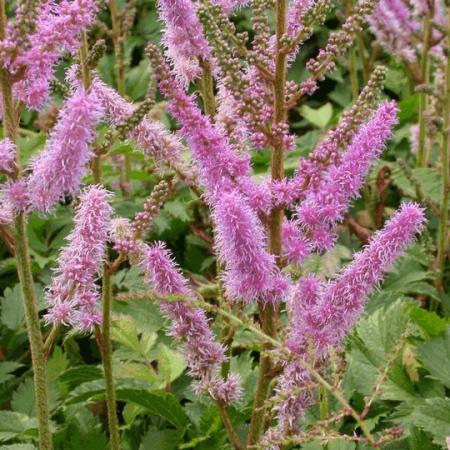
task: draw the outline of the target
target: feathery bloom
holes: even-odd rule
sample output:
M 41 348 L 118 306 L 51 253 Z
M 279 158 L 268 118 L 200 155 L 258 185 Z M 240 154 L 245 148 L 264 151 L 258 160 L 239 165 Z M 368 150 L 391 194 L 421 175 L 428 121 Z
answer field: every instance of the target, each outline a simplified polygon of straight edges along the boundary
M 26 181 L 23 179 L 16 180 L 12 180 L 8 181 L 2 185 L 1 190 L 1 195 L 8 205 L 10 205 L 15 213 L 26 212 L 29 208 L 29 198 Z
M 311 245 L 309 241 L 298 226 L 294 221 L 285 221 L 282 225 L 282 231 L 283 253 L 286 257 L 288 261 L 300 265 L 311 253 Z
M 240 395 L 240 389 L 236 376 L 230 375 L 226 381 L 219 376 L 220 366 L 226 359 L 224 347 L 215 341 L 214 336 L 209 326 L 207 317 L 202 309 L 195 308 L 186 301 L 162 303 L 162 310 L 165 316 L 171 320 L 172 324 L 170 334 L 180 340 L 183 344 L 184 349 L 191 375 L 199 380 L 197 387 L 198 391 L 209 392 L 212 397 L 227 403 L 237 400 Z M 169 252 L 162 243 L 157 243 L 145 248 L 141 266 L 154 290 L 160 294 L 172 294 L 181 295 L 193 298 L 193 294 L 182 274 L 178 271 L 175 263 L 172 259 Z
M 93 92 L 87 93 L 83 87 L 79 87 L 66 102 L 64 108 L 60 111 L 57 124 L 51 134 L 46 149 L 31 162 L 32 172 L 28 180 L 28 185 L 31 204 L 32 209 L 46 213 L 51 211 L 57 202 L 64 198 L 66 194 L 75 195 L 79 190 L 82 177 L 86 174 L 87 166 L 94 153 L 88 148 L 95 136 L 95 127 L 101 118 L 102 112 L 97 96 Z
M 218 251 L 219 260 L 225 264 L 224 283 L 227 295 L 230 300 L 238 301 L 251 302 L 264 295 L 270 290 L 275 279 L 278 275 L 274 257 L 267 252 L 265 235 L 260 222 L 255 213 L 249 206 L 244 197 L 235 191 L 231 191 L 223 194 L 220 199 L 214 207 L 213 216 L 216 226 L 216 243 Z
M 419 30 L 420 24 L 412 16 L 412 12 L 409 8 L 408 4 L 403 0 L 381 0 L 377 5 L 373 13 L 369 19 L 370 26 L 380 45 L 391 53 L 408 62 L 414 62 L 417 57 L 412 37 Z
M 312 336 L 318 350 L 323 350 L 329 345 L 338 345 L 354 325 L 361 314 L 368 295 L 381 281 L 384 274 L 412 241 L 417 233 L 422 229 L 425 221 L 423 210 L 415 203 L 405 203 L 386 224 L 383 229 L 377 232 L 363 250 L 355 255 L 353 262 L 344 269 L 335 280 L 329 283 L 324 290 L 316 307 L 305 315 L 305 333 Z
M 357 197 L 360 189 L 372 163 L 381 153 L 384 146 L 391 134 L 393 125 L 397 122 L 397 110 L 395 102 L 383 102 L 373 115 L 369 122 L 361 127 L 350 145 L 341 157 L 341 161 L 338 165 L 330 167 L 317 190 L 308 192 L 304 201 L 297 210 L 298 219 L 305 231 L 311 235 L 312 245 L 320 251 L 330 247 L 333 241 L 334 227 L 343 217 L 349 206 L 350 200 Z
M 174 72 L 183 82 L 188 83 L 201 75 L 201 70 L 199 64 L 199 60 L 209 60 L 211 56 L 208 43 L 203 35 L 202 27 L 196 13 L 196 4 L 191 0 L 158 0 L 158 6 L 161 17 L 165 24 L 163 41 L 167 48 L 167 54 L 174 67 Z
M 79 37 L 82 31 L 94 22 L 97 9 L 97 2 L 93 0 L 64 0 L 61 2 L 47 1 L 40 4 L 34 32 L 29 37 L 29 44 L 22 53 L 11 52 L 11 43 L 7 41 L 2 43 L 3 53 L 10 54 L 4 61 L 5 66 L 13 73 L 23 72 L 19 80 L 14 86 L 15 95 L 23 101 L 28 107 L 40 109 L 49 95 L 50 82 L 53 77 L 54 67 L 64 51 L 74 52 L 79 47 Z
M 100 272 L 102 263 L 105 256 L 107 242 L 111 225 L 112 209 L 108 202 L 110 195 L 102 186 L 91 186 L 82 193 L 76 212 L 74 220 L 74 228 L 67 238 L 68 245 L 63 248 L 58 258 L 58 266 L 55 270 L 56 275 L 46 294 L 49 311 L 46 317 L 49 322 L 67 324 L 82 330 L 90 330 L 92 326 L 102 320 L 97 308 L 99 296 L 95 283 L 96 278 Z
M 0 172 L 11 173 L 14 165 L 16 151 L 16 147 L 9 138 L 5 138 L 0 140 Z
M 154 157 L 158 162 L 173 163 L 180 159 L 183 148 L 179 139 L 173 134 L 166 130 L 159 122 L 153 121 L 146 117 L 142 121 L 130 130 L 128 136 L 133 139 L 146 155 Z M 117 126 L 125 121 L 133 114 L 134 106 L 121 97 L 115 90 L 108 86 L 96 76 L 92 84 L 92 88 L 104 108 L 107 120 L 112 124 Z
M 308 359 L 308 345 L 313 344 L 315 358 L 320 362 L 326 358 L 329 347 L 337 347 L 351 330 L 361 315 L 368 296 L 381 281 L 385 273 L 413 240 L 416 233 L 421 231 L 424 225 L 424 212 L 417 204 L 409 203 L 402 205 L 384 227 L 373 236 L 369 243 L 339 275 L 335 280 L 327 283 L 319 280 L 314 274 L 301 278 L 292 291 L 287 304 L 290 317 L 290 331 L 286 344 L 294 352 L 304 359 Z M 313 394 L 308 385 L 311 381 L 311 374 L 295 360 L 286 365 L 275 392 L 283 399 L 277 406 L 278 424 L 265 435 L 264 442 L 269 442 L 274 436 L 278 438 L 294 428 L 296 422 L 313 401 Z

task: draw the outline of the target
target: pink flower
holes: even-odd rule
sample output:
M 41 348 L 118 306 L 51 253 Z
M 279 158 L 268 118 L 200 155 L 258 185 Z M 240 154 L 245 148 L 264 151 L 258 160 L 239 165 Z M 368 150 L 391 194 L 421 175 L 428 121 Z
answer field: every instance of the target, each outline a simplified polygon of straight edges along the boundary
M 219 376 L 220 366 L 226 359 L 224 347 L 215 341 L 214 336 L 209 326 L 207 317 L 202 309 L 192 307 L 188 301 L 162 303 L 163 314 L 170 319 L 172 323 L 170 334 L 182 342 L 191 375 L 199 380 L 197 387 L 200 391 L 208 391 L 213 398 L 229 403 L 237 400 L 240 395 L 240 389 L 237 376 L 232 374 L 225 380 Z M 188 285 L 187 281 L 178 270 L 168 251 L 161 242 L 145 248 L 141 266 L 153 288 L 158 294 L 174 294 L 194 297 Z
M 62 249 L 58 259 L 58 266 L 55 270 L 56 275 L 46 294 L 49 311 L 46 317 L 49 322 L 69 324 L 78 329 L 87 331 L 91 329 L 93 325 L 99 322 L 99 314 L 97 306 L 99 300 L 99 296 L 95 281 L 101 270 L 106 251 L 106 246 L 111 225 L 112 208 L 108 203 L 110 195 L 102 186 L 90 186 L 81 196 L 74 220 L 75 225 L 73 231 L 67 236 L 68 245 Z
M 93 154 L 89 147 L 95 136 L 95 127 L 101 118 L 102 110 L 97 97 L 94 93 L 86 93 L 83 88 L 79 87 L 66 102 L 59 115 L 58 122 L 51 134 L 46 148 L 31 163 L 32 172 L 28 180 L 28 186 L 32 209 L 46 213 L 52 211 L 56 203 L 63 199 L 65 195 L 76 195 L 80 189 L 81 181 L 87 170 L 88 163 L 92 159 Z
M 16 147 L 9 138 L 7 138 L 0 140 L 0 172 L 10 173 L 12 172 L 15 160 L 16 151 Z

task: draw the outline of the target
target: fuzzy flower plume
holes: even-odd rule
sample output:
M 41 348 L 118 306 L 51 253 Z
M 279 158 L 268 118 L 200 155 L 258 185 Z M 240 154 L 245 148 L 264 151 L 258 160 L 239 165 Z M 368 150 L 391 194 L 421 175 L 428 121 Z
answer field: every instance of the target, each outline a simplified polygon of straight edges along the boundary
M 49 310 L 46 317 L 50 323 L 70 325 L 82 331 L 90 331 L 95 324 L 101 323 L 101 315 L 98 310 L 99 293 L 95 284 L 96 279 L 101 270 L 101 265 L 105 255 L 107 241 L 111 224 L 112 209 L 108 202 L 110 195 L 102 186 L 92 186 L 81 195 L 74 220 L 74 228 L 67 238 L 68 245 L 62 249 L 58 259 L 58 266 L 55 270 L 56 275 L 46 294 Z
M 424 212 L 417 204 L 409 203 L 402 205 L 392 218 L 385 224 L 384 228 L 376 233 L 369 243 L 339 275 L 336 279 L 327 283 L 320 280 L 314 275 L 302 277 L 292 291 L 287 304 L 290 317 L 290 331 L 286 344 L 294 352 L 304 359 L 309 359 L 308 349 L 311 344 L 320 369 L 321 361 L 325 360 L 330 347 L 339 347 L 346 336 L 351 330 L 361 315 L 368 296 L 381 281 L 384 275 L 412 242 L 415 236 L 424 226 Z M 263 440 L 267 444 L 279 441 L 290 431 L 295 430 L 297 420 L 303 416 L 305 411 L 314 401 L 313 391 L 310 387 L 312 381 L 311 374 L 295 360 L 286 365 L 277 386 L 275 397 L 282 399 L 277 405 L 278 424 L 267 432 Z M 279 448 L 274 444 L 273 448 Z
M 147 53 L 154 69 L 162 93 L 171 100 L 168 111 L 182 124 L 181 132 L 187 140 L 195 162 L 198 168 L 201 183 L 205 186 L 208 200 L 213 204 L 216 200 L 220 202 L 223 193 L 234 190 L 240 185 L 248 192 L 254 193 L 258 190 L 258 203 L 263 207 L 267 202 L 263 190 L 256 186 L 251 190 L 250 163 L 249 154 L 238 154 L 220 129 L 214 126 L 209 116 L 203 114 L 197 105 L 194 97 L 186 94 L 180 84 L 173 78 L 167 65 L 157 48 L 150 44 L 147 48 Z
M 231 374 L 225 381 L 219 374 L 221 364 L 226 360 L 225 348 L 214 340 L 214 336 L 210 328 L 204 311 L 198 308 L 194 308 L 185 301 L 163 303 L 162 309 L 165 315 L 172 323 L 170 334 L 180 340 L 183 344 L 191 376 L 198 379 L 197 390 L 207 392 L 214 398 L 228 404 L 238 399 L 240 395 L 239 377 Z M 193 294 L 187 285 L 187 281 L 179 271 L 169 252 L 161 242 L 146 247 L 141 266 L 153 288 L 156 292 L 163 295 L 168 294 L 181 295 L 192 298 Z
M 4 66 L 14 74 L 21 73 L 20 80 L 14 86 L 15 95 L 23 101 L 27 106 L 38 109 L 42 107 L 48 96 L 54 68 L 64 51 L 75 52 L 79 45 L 79 39 L 81 32 L 93 23 L 98 8 L 95 0 L 64 0 L 60 2 L 50 1 L 41 2 L 38 8 L 35 30 L 28 38 L 28 43 L 22 53 L 16 48 L 15 43 L 8 38 L 1 42 L 0 50 L 4 57 Z
M 361 252 L 357 253 L 352 263 L 343 270 L 337 278 L 326 286 L 316 308 L 305 316 L 305 331 L 312 336 L 318 350 L 323 350 L 329 345 L 338 345 L 354 325 L 362 313 L 364 304 L 369 294 L 381 281 L 385 272 L 390 269 L 394 262 L 405 250 L 408 245 L 413 241 L 414 237 L 423 227 L 425 219 L 423 210 L 415 203 L 407 203 L 402 205 L 398 212 L 387 222 L 383 229 L 377 232 L 366 247 Z
M 276 267 L 274 257 L 267 252 L 265 235 L 259 220 L 244 198 L 234 190 L 222 195 L 221 199 L 215 206 L 213 215 L 216 226 L 216 240 L 219 258 L 225 265 L 224 283 L 227 295 L 231 300 L 239 300 L 248 303 L 265 296 L 272 287 L 276 278 L 279 274 Z
M 415 51 L 413 37 L 420 27 L 420 23 L 414 20 L 412 13 L 407 2 L 403 0 L 381 0 L 377 5 L 369 20 L 371 28 L 381 46 L 399 58 L 411 63 L 416 61 L 417 56 Z
M 180 159 L 181 154 L 183 150 L 182 145 L 178 138 L 166 130 L 159 122 L 153 121 L 145 117 L 143 120 L 129 131 L 129 137 L 135 140 L 138 145 L 146 155 L 153 156 L 158 162 L 174 162 Z M 126 121 L 133 113 L 134 109 L 133 105 L 129 103 L 97 77 L 93 81 L 92 88 L 103 107 L 108 121 L 115 126 L 119 125 Z
M 393 126 L 397 121 L 397 108 L 394 102 L 385 102 L 376 110 L 369 122 L 361 127 L 350 145 L 342 156 L 340 163 L 329 168 L 317 191 L 310 191 L 297 210 L 298 219 L 302 227 L 310 237 L 314 248 L 320 251 L 330 248 L 334 240 L 334 229 L 336 224 L 343 220 L 344 215 L 348 209 L 351 200 L 357 197 L 372 163 L 381 153 L 386 142 L 391 135 Z
M 0 140 L 0 171 L 6 173 L 11 173 L 13 169 L 15 158 L 16 150 L 15 146 L 9 138 L 4 139 Z
M 174 66 L 174 70 L 177 75 L 182 81 L 187 83 L 198 78 L 201 74 L 201 70 L 199 64 L 199 60 L 210 60 L 210 52 L 208 44 L 202 32 L 202 27 L 196 13 L 196 4 L 191 0 L 158 0 L 158 4 L 160 15 L 165 24 L 165 27 L 163 40 L 167 48 L 167 53 L 168 57 Z
M 79 87 L 66 102 L 65 106 L 60 112 L 57 124 L 51 134 L 46 148 L 31 164 L 32 172 L 28 180 L 31 208 L 40 212 L 46 213 L 52 211 L 56 203 L 62 199 L 68 194 L 76 195 L 80 188 L 81 180 L 86 173 L 87 166 L 93 155 L 89 147 L 95 136 L 95 127 L 102 115 L 102 109 L 95 94 L 86 92 L 83 87 Z

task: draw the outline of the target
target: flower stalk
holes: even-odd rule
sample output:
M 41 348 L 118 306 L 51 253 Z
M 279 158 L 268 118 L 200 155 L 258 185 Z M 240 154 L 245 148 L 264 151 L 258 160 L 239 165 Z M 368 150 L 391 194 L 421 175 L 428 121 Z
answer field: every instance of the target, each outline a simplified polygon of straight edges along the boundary
M 50 426 L 50 417 L 48 395 L 47 370 L 37 304 L 37 300 L 32 273 L 27 232 L 27 222 L 25 213 L 21 212 L 16 215 L 14 222 L 14 232 L 15 254 L 22 298 L 24 305 L 25 318 L 31 353 L 37 417 L 39 428 L 39 450 L 49 450 L 53 448 Z M 4 136 L 10 139 L 13 144 L 17 142 L 19 123 L 19 115 L 14 105 L 11 83 L 9 73 L 4 69 L 0 69 L 0 77 L 2 104 Z M 0 39 L 3 39 L 7 21 L 4 0 L 0 0 Z

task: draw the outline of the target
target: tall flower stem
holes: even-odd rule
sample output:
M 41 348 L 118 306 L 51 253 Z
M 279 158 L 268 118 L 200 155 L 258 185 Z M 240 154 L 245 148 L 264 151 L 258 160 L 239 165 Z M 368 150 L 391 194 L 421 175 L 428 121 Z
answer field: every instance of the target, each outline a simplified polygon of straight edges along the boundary
M 39 450 L 52 450 L 52 437 L 49 420 L 48 390 L 46 366 L 36 295 L 31 268 L 31 261 L 28 249 L 27 223 L 25 213 L 19 213 L 14 220 L 15 248 L 15 253 L 22 298 L 24 305 L 25 317 L 31 353 L 39 434 Z M 2 102 L 4 136 L 9 138 L 12 142 L 17 143 L 19 120 L 19 115 L 14 106 L 10 76 L 6 70 L 0 68 L 0 79 Z M 7 21 L 4 0 L 0 0 L 0 39 L 3 39 Z M 13 175 L 17 177 L 18 173 Z
M 111 271 L 109 262 L 107 259 L 104 265 L 102 281 L 103 324 L 101 330 L 97 326 L 95 332 L 100 350 L 101 351 L 105 382 L 105 389 L 108 417 L 108 424 L 110 436 L 110 446 L 111 450 L 120 450 L 120 436 L 117 415 L 116 400 L 113 377 L 112 358 L 111 329 L 112 304 L 111 281 Z M 84 34 L 83 44 L 80 50 L 80 60 L 82 71 L 83 83 L 86 90 L 90 88 L 91 84 L 91 75 L 87 65 L 88 47 L 86 34 Z M 101 180 L 101 170 L 100 157 L 99 155 L 94 159 L 92 167 L 94 182 L 99 184 Z
M 209 61 L 201 61 L 202 69 L 202 76 L 199 82 L 199 86 L 200 92 L 203 102 L 204 109 L 205 113 L 210 116 L 211 120 L 214 118 L 216 110 L 216 103 L 214 93 L 213 78 L 211 65 Z
M 438 250 L 437 257 L 439 270 L 437 280 L 437 287 L 440 291 L 444 290 L 443 282 L 448 240 L 448 221 L 449 185 L 450 181 L 449 170 L 449 154 L 450 110 L 450 57 L 447 55 L 447 60 L 445 80 L 445 95 L 444 118 L 443 134 L 441 150 L 442 189 L 440 211 L 438 235 Z M 447 48 L 450 49 L 450 28 L 448 28 L 447 35 Z M 450 26 L 450 6 L 447 8 L 449 24 Z
M 236 433 L 232 424 L 226 406 L 221 402 L 219 401 L 217 402 L 218 406 L 220 415 L 223 423 L 226 430 L 231 443 L 235 450 L 244 450 L 244 448 L 240 441 L 239 437 Z
M 120 450 L 120 436 L 117 416 L 116 399 L 114 386 L 112 362 L 111 324 L 112 314 L 111 274 L 108 266 L 105 265 L 103 277 L 102 290 L 103 317 L 102 332 L 102 357 L 104 373 L 107 408 L 108 414 L 108 421 L 110 436 L 110 446 L 111 450 Z
M 124 45 L 121 27 L 121 23 L 118 9 L 117 0 L 110 0 L 108 4 L 111 17 L 112 29 L 112 38 L 115 57 L 115 67 L 117 90 L 121 96 L 125 96 L 125 73 L 124 54 L 123 47 Z M 124 186 L 129 182 L 129 177 L 131 166 L 130 156 L 127 153 L 124 157 L 124 166 L 121 172 L 121 181 Z
M 432 31 L 432 24 L 433 12 L 429 7 L 427 13 L 424 19 L 424 29 L 423 42 L 422 57 L 420 63 L 420 83 L 427 83 L 428 79 L 428 69 L 429 57 L 428 55 L 431 43 Z M 419 134 L 418 143 L 417 166 L 422 167 L 426 166 L 426 154 L 425 150 L 426 130 L 425 116 L 427 104 L 427 94 L 424 92 L 420 92 L 419 97 Z
M 287 72 L 287 54 L 281 50 L 283 46 L 282 39 L 286 32 L 288 1 L 284 0 L 276 0 L 276 37 L 277 43 L 275 67 L 274 96 L 274 124 L 285 122 L 287 114 L 285 106 L 285 88 Z M 267 343 L 262 346 L 257 386 L 248 436 L 248 445 L 253 445 L 257 443 L 264 432 L 265 416 L 263 405 L 269 394 L 271 378 L 271 361 L 267 351 L 273 347 Z M 272 208 L 269 219 L 268 231 L 269 237 L 269 251 L 277 257 L 278 264 L 280 264 L 281 244 L 281 229 L 284 213 L 283 207 Z M 272 337 L 276 336 L 277 329 L 278 309 L 274 304 L 260 305 L 261 326 L 264 333 Z M 282 143 L 272 146 L 271 161 L 271 174 L 272 180 L 281 180 L 284 176 L 284 148 Z

